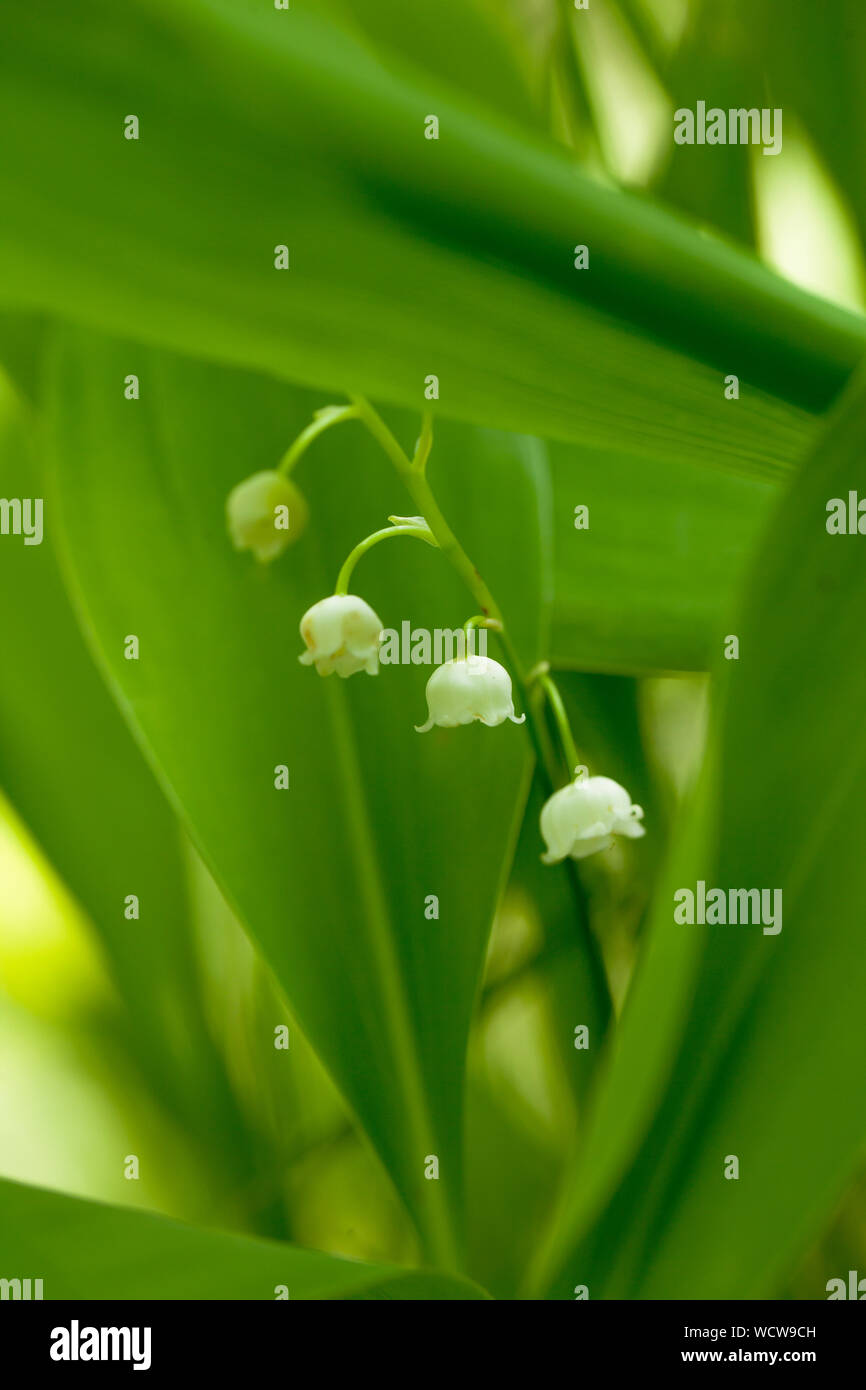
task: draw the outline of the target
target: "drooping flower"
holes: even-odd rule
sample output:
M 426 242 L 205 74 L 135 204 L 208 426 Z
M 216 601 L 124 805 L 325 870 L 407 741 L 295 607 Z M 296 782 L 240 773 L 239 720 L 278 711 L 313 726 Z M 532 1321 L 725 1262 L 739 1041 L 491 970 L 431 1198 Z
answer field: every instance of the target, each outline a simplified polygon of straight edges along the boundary
M 552 794 L 541 810 L 540 826 L 548 851 L 541 856 L 545 864 L 557 863 L 569 855 L 577 860 L 610 847 L 616 834 L 636 839 L 646 833 L 640 822 L 643 816 L 642 807 L 633 804 L 627 791 L 612 779 L 601 776 L 585 776 L 585 769 L 578 769 L 576 781 Z
M 519 724 L 525 720 L 525 714 L 518 718 L 514 712 L 511 677 L 503 666 L 491 658 L 475 654 L 446 661 L 435 670 L 427 682 L 426 691 L 428 718 L 424 725 L 415 727 L 418 732 L 426 732 L 434 726 L 453 727 L 477 720 L 494 727 L 507 719 Z
M 305 499 L 292 482 L 275 470 L 259 472 L 245 479 L 232 490 L 226 501 L 226 516 L 229 533 L 235 549 L 252 551 L 258 562 L 269 563 L 298 538 L 305 528 L 308 516 L 308 507 Z
M 376 613 L 363 599 L 354 595 L 332 595 L 313 605 L 301 618 L 300 631 L 307 648 L 298 659 L 305 665 L 315 664 L 318 674 L 325 676 L 335 672 L 344 678 L 364 669 L 370 675 L 378 674 L 379 648 L 383 625 Z

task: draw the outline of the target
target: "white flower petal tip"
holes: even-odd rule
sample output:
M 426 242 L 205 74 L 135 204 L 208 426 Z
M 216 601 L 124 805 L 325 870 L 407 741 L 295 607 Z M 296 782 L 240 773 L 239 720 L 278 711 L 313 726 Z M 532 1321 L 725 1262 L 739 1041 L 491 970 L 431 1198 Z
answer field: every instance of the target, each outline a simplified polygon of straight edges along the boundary
M 362 670 L 371 675 L 378 674 L 382 622 L 372 608 L 362 599 L 354 595 L 333 595 L 318 602 L 305 613 L 300 624 L 300 631 L 307 648 L 298 658 L 303 665 L 315 665 L 318 675 L 325 676 L 335 673 L 344 679 Z
M 557 863 L 568 856 L 578 860 L 611 847 L 616 835 L 637 839 L 646 833 L 640 822 L 643 816 L 642 807 L 633 804 L 626 790 L 612 779 L 585 775 L 586 769 L 579 768 L 574 782 L 554 793 L 541 810 L 540 829 L 548 849 L 541 857 L 545 864 Z
M 268 563 L 276 558 L 302 534 L 308 520 L 308 508 L 304 497 L 292 483 L 275 470 L 259 472 L 245 479 L 232 490 L 226 501 L 226 519 L 229 535 L 236 551 L 250 550 L 260 563 Z
M 491 658 L 475 654 L 455 658 L 440 665 L 429 678 L 426 688 L 428 719 L 422 726 L 415 726 L 418 733 L 425 733 L 435 726 L 450 728 L 478 721 L 492 728 L 508 720 L 516 724 L 524 723 L 525 715 L 516 716 L 513 707 L 511 678 L 503 666 Z

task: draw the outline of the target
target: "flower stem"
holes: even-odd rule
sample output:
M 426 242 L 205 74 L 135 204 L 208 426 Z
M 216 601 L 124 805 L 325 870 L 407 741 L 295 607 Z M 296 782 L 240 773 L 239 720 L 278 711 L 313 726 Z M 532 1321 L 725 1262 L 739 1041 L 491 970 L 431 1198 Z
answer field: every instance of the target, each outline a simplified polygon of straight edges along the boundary
M 502 631 L 501 625 L 497 619 L 493 619 L 482 615 L 473 615 L 463 625 L 464 631 L 467 635 L 472 629 L 480 627 L 496 631 Z
M 497 625 L 497 634 L 511 668 L 514 684 L 526 716 L 526 727 L 532 743 L 539 775 L 548 796 L 561 784 L 561 770 L 553 749 L 542 709 L 530 696 L 530 683 L 505 625 L 501 610 L 480 574 L 460 544 L 438 505 L 426 477 L 425 466 L 432 444 L 432 420 L 427 414 L 414 457 L 410 459 L 382 418 L 364 397 L 352 397 L 352 404 L 356 417 L 376 440 L 393 463 L 439 546 L 475 598 L 484 619 L 491 620 Z M 576 905 L 579 928 L 584 944 L 602 1019 L 608 1021 L 613 1012 L 608 979 L 600 947 L 590 924 L 588 908 L 583 887 L 572 863 L 566 863 L 565 869 Z M 551 679 L 553 695 L 563 713 L 564 723 L 559 726 L 561 736 L 567 730 L 568 741 L 566 757 L 573 757 L 572 768 L 577 762 L 577 753 L 558 690 Z M 529 674 L 534 682 L 541 675 L 537 667 Z
M 484 619 L 492 620 L 510 665 L 522 706 L 527 714 L 527 726 L 540 770 L 550 792 L 556 789 L 559 779 L 558 769 L 551 762 L 543 731 L 528 696 L 526 676 L 505 624 L 500 608 L 478 571 L 460 544 L 436 501 L 425 472 L 426 461 L 432 446 L 432 418 L 427 413 L 414 458 L 410 459 L 376 409 L 364 397 L 354 396 L 352 407 L 356 417 L 377 441 L 391 460 L 425 519 L 439 546 L 477 601 Z
M 295 439 L 281 460 L 276 471 L 287 477 L 314 440 L 334 425 L 355 418 L 357 413 L 353 405 L 346 406 L 329 406 L 317 412 L 313 420 Z
M 357 417 L 380 444 L 402 477 L 408 490 L 435 537 L 439 547 L 463 579 L 477 600 L 483 616 L 496 619 L 504 627 L 502 615 L 492 595 L 474 566 L 462 548 L 438 505 L 426 477 L 424 469 L 432 442 L 432 425 L 428 425 L 422 435 L 414 459 L 409 458 L 379 414 L 363 397 L 353 397 L 352 401 Z
M 569 769 L 569 776 L 574 777 L 579 761 L 579 757 L 570 724 L 559 689 L 548 672 L 543 671 L 536 678 L 539 685 L 545 694 L 556 724 L 564 757 Z
M 413 536 L 425 541 L 429 544 L 437 544 L 428 528 L 420 525 L 405 524 L 389 526 L 371 534 L 354 547 L 345 561 L 338 575 L 334 591 L 335 595 L 346 595 L 352 573 L 360 558 L 381 541 L 394 536 Z

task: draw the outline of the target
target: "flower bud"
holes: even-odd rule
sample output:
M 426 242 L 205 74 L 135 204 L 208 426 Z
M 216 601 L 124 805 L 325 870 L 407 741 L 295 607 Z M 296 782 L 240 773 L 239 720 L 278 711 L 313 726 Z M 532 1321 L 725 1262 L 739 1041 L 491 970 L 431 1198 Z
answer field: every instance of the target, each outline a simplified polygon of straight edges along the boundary
M 318 674 L 325 676 L 334 672 L 345 678 L 363 669 L 372 675 L 377 674 L 379 646 L 382 632 L 382 622 L 372 608 L 362 598 L 352 595 L 332 595 L 313 605 L 304 615 L 300 624 L 301 635 L 308 649 L 298 659 L 305 665 L 315 664 Z
M 252 551 L 258 561 L 265 563 L 270 562 L 299 537 L 306 525 L 308 513 L 307 502 L 293 483 L 274 470 L 256 473 L 239 483 L 228 496 L 226 510 L 228 530 L 235 549 Z
M 569 855 L 576 860 L 612 846 L 614 834 L 634 838 L 645 835 L 644 827 L 639 823 L 643 816 L 642 807 L 633 804 L 627 791 L 613 780 L 602 776 L 584 776 L 585 770 L 579 769 L 577 780 L 553 794 L 541 809 L 540 828 L 547 845 L 547 851 L 541 858 L 547 864 L 558 862 Z
M 512 682 L 507 670 L 493 659 L 480 655 L 468 655 L 445 662 L 435 670 L 429 679 L 426 688 L 428 719 L 424 725 L 415 727 L 418 732 L 426 732 L 434 726 L 452 727 L 469 723 L 476 719 L 492 727 L 508 719 L 517 724 L 524 722 L 525 715 L 515 716 L 512 698 Z

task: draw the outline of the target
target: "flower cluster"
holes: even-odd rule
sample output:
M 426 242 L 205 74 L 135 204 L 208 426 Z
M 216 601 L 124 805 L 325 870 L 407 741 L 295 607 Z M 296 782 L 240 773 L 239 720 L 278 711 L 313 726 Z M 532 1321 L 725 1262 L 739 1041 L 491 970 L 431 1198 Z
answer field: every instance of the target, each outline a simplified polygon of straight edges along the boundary
M 610 847 L 616 835 L 637 839 L 644 834 L 642 807 L 633 804 L 626 790 L 610 778 L 586 775 L 586 768 L 578 767 L 574 782 L 551 795 L 542 809 L 540 824 L 547 849 L 542 862 L 553 865 L 568 856 L 577 860 Z M 422 734 L 435 727 L 451 728 L 477 721 L 491 727 L 507 721 L 522 724 L 527 716 L 514 714 L 511 676 L 502 664 L 486 656 L 469 654 L 444 662 L 431 675 L 425 687 L 429 718 L 415 729 Z M 316 603 L 301 619 L 300 630 L 307 649 L 299 658 L 302 663 L 315 666 L 320 676 L 335 673 L 345 678 L 362 670 L 377 675 L 382 622 L 367 602 L 355 595 L 333 595 Z
M 336 592 L 314 604 L 302 617 L 299 628 L 305 649 L 298 659 L 324 676 L 335 674 L 344 679 L 364 670 L 368 675 L 378 675 L 383 623 L 370 605 L 360 596 L 346 592 L 354 564 L 371 546 L 393 535 L 413 535 L 435 546 L 439 542 L 423 517 L 390 517 L 390 526 L 364 539 L 349 556 L 338 577 Z M 617 835 L 636 839 L 644 834 L 642 808 L 633 804 L 626 790 L 608 777 L 587 775 L 587 769 L 578 766 L 573 783 L 551 794 L 541 811 L 540 828 L 547 847 L 541 859 L 549 865 L 569 857 L 578 860 L 610 847 Z M 427 719 L 415 729 L 424 734 L 434 727 L 453 728 L 477 721 L 489 727 L 526 721 L 526 714 L 515 715 L 510 674 L 503 665 L 487 656 L 467 652 L 438 666 L 426 683 Z M 257 473 L 236 486 L 227 500 L 227 519 L 230 536 L 237 549 L 250 549 L 258 561 L 265 564 L 277 557 L 304 527 L 308 515 L 305 500 L 290 481 L 279 471 Z M 544 665 L 541 680 L 557 719 L 566 756 L 575 749 L 560 696 Z M 479 623 L 502 630 L 501 621 L 477 617 L 467 621 L 466 629 Z M 325 411 L 308 433 L 326 426 Z

